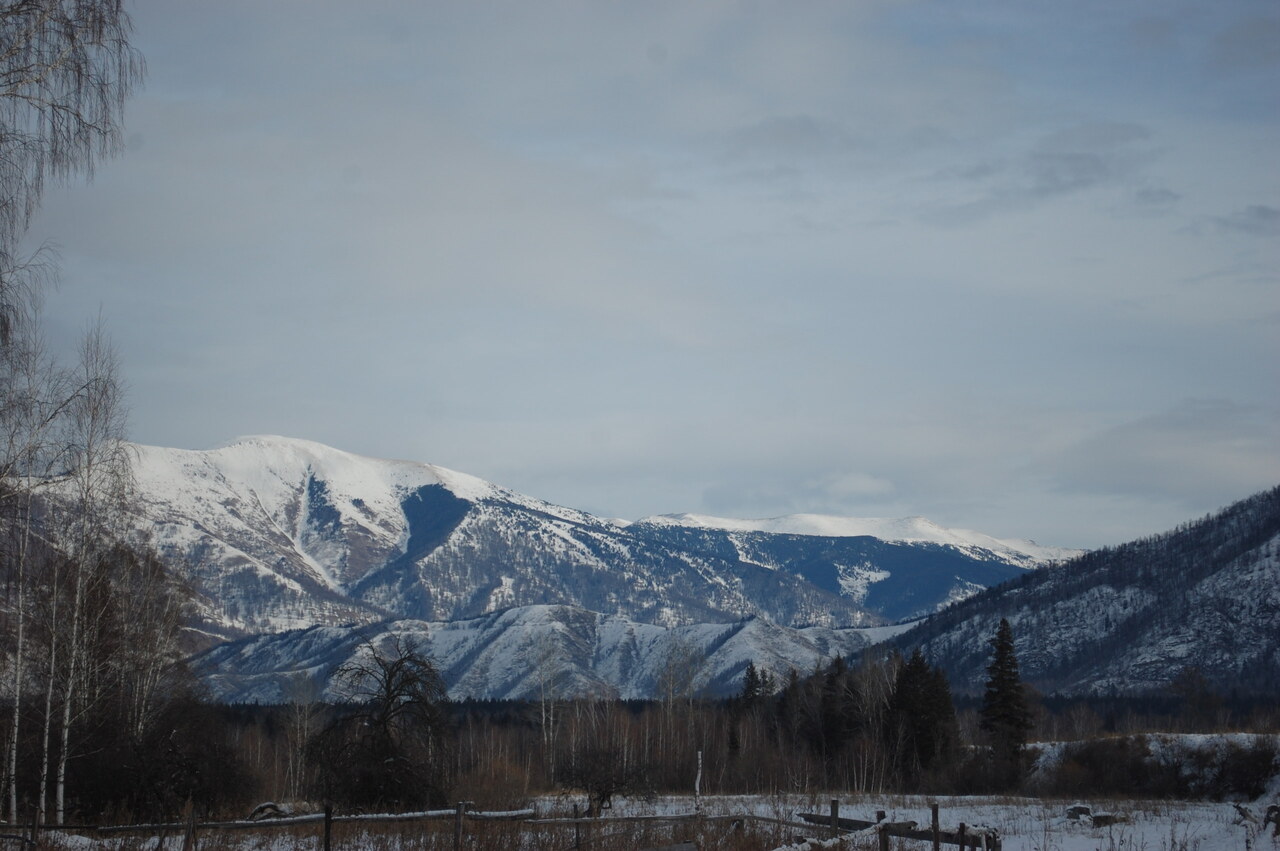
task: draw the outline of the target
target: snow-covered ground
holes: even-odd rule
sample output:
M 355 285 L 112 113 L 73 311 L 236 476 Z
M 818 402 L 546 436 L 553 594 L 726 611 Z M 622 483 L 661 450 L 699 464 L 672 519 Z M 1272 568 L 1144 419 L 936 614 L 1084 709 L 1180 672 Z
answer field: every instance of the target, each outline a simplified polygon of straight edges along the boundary
M 1231 803 L 1109 800 L 1055 801 L 1023 798 L 838 795 L 841 817 L 873 821 L 877 810 L 883 810 L 889 822 L 915 821 L 923 828 L 930 823 L 930 803 L 938 802 L 942 830 L 953 830 L 962 822 L 969 829 L 996 828 L 1006 851 L 1232 851 L 1280 849 L 1280 841 L 1260 825 L 1267 804 L 1276 800 L 1275 791 L 1245 806 L 1256 818 L 1256 823 L 1245 820 Z M 832 795 L 729 796 L 663 796 L 652 799 L 619 799 L 606 818 L 592 824 L 593 836 L 616 834 L 608 819 L 629 816 L 669 816 L 693 813 L 698 805 L 706 816 L 754 816 L 786 822 L 800 822 L 798 813 L 828 813 Z M 848 836 L 833 844 L 825 827 L 792 827 L 759 822 L 749 847 L 797 851 L 820 848 L 875 849 L 878 845 L 874 835 Z M 315 831 L 262 831 L 201 834 L 201 847 L 243 851 L 282 851 L 316 847 Z M 397 832 L 393 837 L 373 827 L 343 830 L 342 849 L 422 848 L 453 847 L 450 830 Z M 496 846 L 482 843 L 473 847 L 546 848 L 546 833 L 524 835 L 517 824 L 510 824 Z M 49 846 L 77 851 L 120 848 L 119 839 L 101 840 L 51 834 Z M 706 848 L 733 849 L 735 845 L 726 821 L 713 821 L 702 829 Z M 585 799 L 561 796 L 537 801 L 540 817 L 569 816 L 573 803 L 585 804 Z M 1068 810 L 1079 803 L 1089 807 L 1094 815 L 1109 814 L 1115 821 L 1097 826 L 1087 818 L 1067 818 Z M 893 848 L 925 850 L 927 843 L 894 840 Z M 127 847 L 152 847 L 153 839 Z
M 747 814 L 798 822 L 798 812 L 828 814 L 832 797 L 840 800 L 840 817 L 872 821 L 881 809 L 889 822 L 916 821 L 922 830 L 930 825 L 930 803 L 938 802 L 940 828 L 953 831 L 962 822 L 969 829 L 996 828 L 1007 851 L 1192 851 L 1280 849 L 1280 838 L 1272 838 L 1270 825 L 1263 831 L 1260 826 L 1268 803 L 1277 800 L 1274 794 L 1244 805 L 1257 818 L 1255 823 L 1246 822 L 1231 803 L 1168 801 L 1047 800 L 1005 797 L 961 797 L 812 795 L 808 796 L 726 796 L 702 797 L 702 811 L 709 815 Z M 615 805 L 612 815 L 691 812 L 694 808 L 693 798 L 662 798 L 651 801 L 624 801 Z M 1114 815 L 1116 822 L 1096 827 L 1089 818 L 1068 819 L 1067 810 L 1078 803 L 1088 807 L 1094 815 Z M 817 825 L 811 830 L 786 830 L 791 835 L 782 847 L 798 847 L 801 836 L 826 839 L 830 835 Z M 835 848 L 877 848 L 874 836 L 849 840 Z M 927 843 L 903 842 L 901 848 L 928 848 Z

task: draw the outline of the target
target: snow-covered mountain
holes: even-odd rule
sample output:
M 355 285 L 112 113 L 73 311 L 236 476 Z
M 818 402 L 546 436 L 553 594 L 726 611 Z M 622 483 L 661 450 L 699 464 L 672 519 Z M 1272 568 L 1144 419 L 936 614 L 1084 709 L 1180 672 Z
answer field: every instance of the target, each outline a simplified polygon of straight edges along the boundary
M 1080 550 L 1058 547 L 1046 547 L 1029 540 L 998 539 L 976 531 L 942 528 L 923 517 L 891 518 L 859 518 L 812 514 L 796 514 L 773 518 L 750 520 L 723 518 L 692 514 L 672 514 L 644 518 L 637 523 L 655 526 L 671 526 L 745 534 L 751 533 L 832 538 L 869 537 L 892 543 L 923 543 L 947 546 L 985 559 L 994 553 L 1009 562 L 1032 568 L 1050 562 L 1062 561 L 1080 554 Z
M 193 659 L 194 667 L 216 699 L 228 702 L 283 702 L 316 694 L 334 698 L 332 674 L 339 667 L 375 647 L 385 649 L 398 639 L 430 655 L 437 663 L 454 699 L 529 699 L 592 696 L 649 698 L 663 691 L 662 681 L 695 695 L 724 695 L 737 692 L 748 662 L 773 673 L 780 683 L 792 667 L 804 673 L 835 654 L 848 655 L 903 630 L 903 626 L 863 629 L 787 628 L 756 618 L 731 623 L 662 627 L 567 606 L 538 605 L 510 609 L 463 621 L 433 622 L 402 620 L 362 627 L 317 627 L 243 639 L 218 646 Z
M 1080 694 L 1139 694 L 1160 691 L 1185 668 L 1196 668 L 1214 687 L 1243 693 L 1280 694 L 1280 490 L 1280 486 L 1165 534 L 1086 554 L 1063 564 L 1024 575 L 1020 580 L 982 593 L 935 616 L 896 640 L 903 648 L 920 647 L 933 663 L 943 665 L 959 691 L 979 691 L 990 655 L 989 642 L 1001 617 L 1011 621 L 1022 677 L 1047 693 Z
M 216 635 L 233 636 L 310 627 L 406 618 L 434 622 L 471 618 L 521 605 L 566 605 L 660 626 L 732 622 L 751 617 L 789 626 L 860 627 L 926 613 L 1062 555 L 1057 551 L 933 526 L 922 519 L 882 521 L 803 517 L 745 523 L 667 516 L 626 524 L 547 503 L 458 472 L 422 463 L 361 457 L 312 442 L 278 437 L 249 437 L 207 452 L 137 446 L 138 527 L 172 563 L 184 565 L 201 600 L 203 625 Z

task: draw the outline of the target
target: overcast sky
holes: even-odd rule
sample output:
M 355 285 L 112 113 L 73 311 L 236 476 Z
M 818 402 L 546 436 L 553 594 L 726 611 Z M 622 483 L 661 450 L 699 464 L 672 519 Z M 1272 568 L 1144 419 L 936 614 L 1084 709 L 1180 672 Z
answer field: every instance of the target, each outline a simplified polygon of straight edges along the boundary
M 51 339 L 67 349 L 100 310 L 130 382 L 131 438 L 149 444 L 206 449 L 245 434 L 290 434 L 368 455 L 431 461 L 567 506 L 623 518 L 678 511 L 756 518 L 804 511 L 874 517 L 922 514 L 939 523 L 1059 545 L 1098 546 L 1160 531 L 1280 482 L 1280 14 L 1275 0 L 1111 2 L 387 2 L 146 0 L 129 4 L 149 78 L 126 112 L 127 149 L 88 182 L 49 191 L 31 237 L 59 245 L 64 282 L 45 304 Z

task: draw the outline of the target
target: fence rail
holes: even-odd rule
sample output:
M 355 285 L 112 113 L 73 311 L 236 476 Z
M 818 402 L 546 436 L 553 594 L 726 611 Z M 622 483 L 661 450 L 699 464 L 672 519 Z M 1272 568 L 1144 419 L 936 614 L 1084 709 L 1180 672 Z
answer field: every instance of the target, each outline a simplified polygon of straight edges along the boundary
M 916 822 L 888 823 L 880 811 L 875 821 L 839 817 L 839 800 L 832 799 L 830 813 L 796 813 L 800 821 L 752 814 L 708 814 L 700 811 L 657 815 L 621 815 L 602 817 L 578 816 L 576 805 L 574 816 L 540 817 L 535 809 L 492 812 L 467 809 L 471 802 L 460 802 L 452 809 L 397 813 L 335 815 L 331 807 L 320 813 L 276 816 L 259 819 L 197 822 L 189 807 L 187 820 L 181 822 L 101 826 L 75 825 L 31 825 L 31 836 L 4 836 L 33 846 L 40 830 L 64 830 L 103 837 L 129 834 L 183 835 L 183 847 L 194 847 L 196 834 L 221 831 L 260 830 L 316 825 L 322 828 L 317 844 L 324 851 L 331 851 L 332 825 L 395 823 L 453 820 L 455 848 L 462 848 L 466 822 L 522 822 L 532 829 L 572 827 L 574 832 L 573 848 L 583 848 L 583 828 L 597 835 L 615 825 L 672 825 L 694 823 L 765 824 L 808 831 L 824 827 L 832 833 L 868 831 L 878 834 L 882 848 L 887 848 L 888 837 L 930 842 L 936 851 L 944 844 L 966 851 L 1001 851 L 1000 838 L 992 832 L 968 829 L 963 823 L 956 829 L 940 830 L 938 822 L 938 806 L 932 806 L 932 828 L 916 829 Z
M 941 830 L 939 823 L 939 809 L 937 803 L 931 806 L 931 824 L 929 828 L 918 828 L 915 821 L 894 823 L 885 821 L 884 811 L 877 811 L 875 821 L 844 818 L 838 816 L 838 801 L 833 799 L 829 814 L 797 813 L 798 817 L 813 825 L 827 826 L 834 833 L 841 831 L 852 832 L 874 830 L 879 837 L 881 849 L 887 848 L 889 837 L 931 842 L 934 851 L 939 851 L 942 845 L 955 846 L 963 851 L 1002 851 L 1002 841 L 996 831 L 985 829 L 972 829 L 961 822 L 956 829 Z

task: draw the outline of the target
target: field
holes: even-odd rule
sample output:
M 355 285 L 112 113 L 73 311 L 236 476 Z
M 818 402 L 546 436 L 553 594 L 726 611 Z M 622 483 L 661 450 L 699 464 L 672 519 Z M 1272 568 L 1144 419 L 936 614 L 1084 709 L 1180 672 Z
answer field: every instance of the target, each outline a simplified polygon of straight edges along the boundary
M 1063 801 L 1018 798 L 862 796 L 839 796 L 841 817 L 872 820 L 879 809 L 893 822 L 912 820 L 929 825 L 931 801 L 939 804 L 941 828 L 996 828 L 1007 851 L 1218 851 L 1280 849 L 1280 838 L 1273 837 L 1271 828 L 1247 821 L 1231 803 L 1164 801 Z M 569 822 L 535 824 L 471 820 L 465 821 L 462 848 L 567 851 L 580 842 L 582 848 L 603 851 L 646 848 L 692 840 L 701 851 L 764 851 L 824 848 L 877 849 L 874 835 L 851 836 L 833 842 L 825 827 L 795 827 L 800 812 L 828 813 L 832 795 L 708 796 L 699 801 L 704 818 L 667 820 L 696 812 L 693 797 L 621 800 L 604 818 L 576 828 Z M 340 823 L 334 826 L 333 848 L 365 851 L 454 849 L 454 820 L 447 818 L 385 824 Z M 203 828 L 198 835 L 199 848 L 268 851 L 322 848 L 321 827 L 314 825 L 229 831 Z M 70 851 L 157 849 L 156 835 L 106 839 L 53 833 L 42 836 L 42 846 Z M 574 797 L 560 796 L 537 801 L 540 818 L 549 819 L 571 815 Z M 1101 824 L 1066 817 L 1068 809 L 1079 802 L 1089 806 Z M 893 839 L 891 848 L 925 851 L 930 843 Z M 1260 823 L 1272 794 L 1246 805 Z M 172 831 L 165 844 L 174 850 L 182 847 L 182 834 Z

